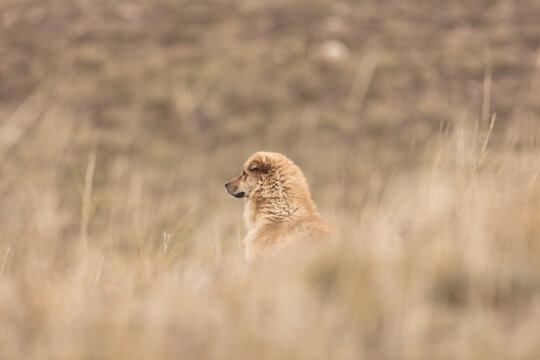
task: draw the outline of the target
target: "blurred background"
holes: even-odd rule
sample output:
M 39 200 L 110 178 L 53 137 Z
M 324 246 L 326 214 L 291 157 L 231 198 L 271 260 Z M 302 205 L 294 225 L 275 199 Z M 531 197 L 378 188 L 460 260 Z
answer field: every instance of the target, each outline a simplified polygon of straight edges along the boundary
M 534 320 L 540 321 L 539 237 L 538 140 L 540 125 L 540 2 L 536 0 L 418 1 L 242 0 L 113 0 L 3 0 L 0 4 L 0 298 L 0 358 L 84 358 L 164 356 L 254 358 L 430 358 L 533 358 L 540 350 L 533 340 Z M 222 184 L 239 173 L 242 163 L 257 150 L 283 152 L 303 168 L 321 213 L 333 226 L 336 245 L 293 272 L 301 278 L 242 266 L 243 203 L 226 195 Z M 401 278 L 376 279 L 391 263 L 395 271 L 418 279 L 418 287 Z M 311 330 L 316 323 L 318 346 L 298 338 L 298 329 Z M 266 320 L 267 306 L 278 310 L 265 331 L 256 331 Z M 320 304 L 312 291 L 313 283 L 326 294 Z M 236 307 L 251 292 L 251 308 Z M 274 284 L 271 291 L 260 287 L 257 277 Z M 521 326 L 515 309 L 532 322 Z M 302 309 L 296 323 L 289 315 Z

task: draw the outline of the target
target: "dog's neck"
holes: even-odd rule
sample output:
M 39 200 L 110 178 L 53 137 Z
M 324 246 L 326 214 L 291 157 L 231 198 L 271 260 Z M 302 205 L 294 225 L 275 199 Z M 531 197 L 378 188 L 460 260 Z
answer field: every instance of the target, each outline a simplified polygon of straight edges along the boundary
M 256 224 L 273 223 L 285 223 L 310 216 L 315 212 L 315 207 L 311 199 L 299 199 L 292 196 L 285 196 L 282 193 L 280 196 L 268 197 L 260 196 L 260 194 L 251 194 L 253 195 L 246 199 L 244 214 L 244 219 L 248 228 L 255 226 Z

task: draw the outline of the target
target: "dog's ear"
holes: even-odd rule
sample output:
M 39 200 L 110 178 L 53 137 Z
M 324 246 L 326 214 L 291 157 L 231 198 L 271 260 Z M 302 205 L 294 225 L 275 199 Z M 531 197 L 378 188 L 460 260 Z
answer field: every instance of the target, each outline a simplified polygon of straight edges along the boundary
M 260 157 L 255 159 L 249 164 L 248 170 L 252 171 L 267 172 L 270 170 L 271 166 L 269 159 L 268 159 Z

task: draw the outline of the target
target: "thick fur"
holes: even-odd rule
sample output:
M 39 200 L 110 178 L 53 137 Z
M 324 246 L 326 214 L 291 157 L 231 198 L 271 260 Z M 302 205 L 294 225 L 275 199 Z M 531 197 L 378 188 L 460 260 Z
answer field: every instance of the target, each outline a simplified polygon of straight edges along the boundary
M 244 240 L 246 258 L 250 260 L 258 256 L 302 241 L 319 239 L 329 234 L 330 228 L 321 218 L 311 197 L 307 182 L 300 168 L 282 154 L 269 152 L 257 152 L 247 160 L 242 169 L 242 173 L 225 184 L 228 194 L 238 198 L 245 198 L 244 219 L 248 232 Z

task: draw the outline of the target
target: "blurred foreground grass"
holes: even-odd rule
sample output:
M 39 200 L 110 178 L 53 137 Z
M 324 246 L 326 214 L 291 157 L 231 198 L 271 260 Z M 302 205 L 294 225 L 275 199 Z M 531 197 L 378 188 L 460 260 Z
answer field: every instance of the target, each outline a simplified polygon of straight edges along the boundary
M 540 102 L 539 3 L 533 0 L 464 2 L 335 1 L 94 1 L 3 1 L 0 5 L 0 251 L 0 358 L 125 358 L 480 359 L 491 358 L 534 359 L 540 351 L 540 200 L 538 140 Z M 321 213 L 335 228 L 332 239 L 314 249 L 247 266 L 243 259 L 242 202 L 226 196 L 223 185 L 254 150 L 283 151 L 304 169 Z

